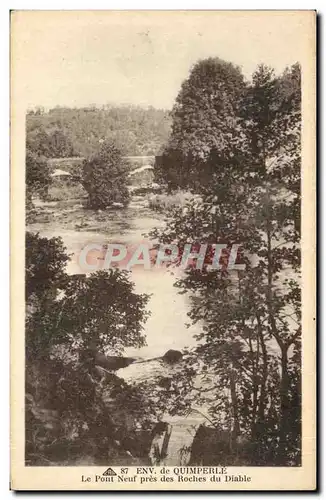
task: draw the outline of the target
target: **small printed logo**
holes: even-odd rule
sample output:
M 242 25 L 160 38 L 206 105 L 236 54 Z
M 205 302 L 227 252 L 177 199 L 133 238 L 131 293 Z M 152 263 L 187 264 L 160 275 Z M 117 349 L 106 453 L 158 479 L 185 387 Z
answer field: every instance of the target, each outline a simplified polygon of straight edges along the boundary
M 111 468 L 110 467 L 101 475 L 106 476 L 115 476 L 117 475 L 115 471 Z

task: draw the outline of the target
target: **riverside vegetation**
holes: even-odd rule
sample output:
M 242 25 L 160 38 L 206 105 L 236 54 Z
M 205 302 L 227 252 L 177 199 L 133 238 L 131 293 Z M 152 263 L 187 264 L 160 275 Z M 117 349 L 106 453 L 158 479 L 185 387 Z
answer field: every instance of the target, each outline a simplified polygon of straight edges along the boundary
M 201 325 L 198 345 L 184 352 L 184 368 L 168 381 L 130 386 L 113 374 L 97 379 L 89 344 L 121 354 L 127 345 L 141 346 L 146 340 L 141 333 L 148 315 L 146 296 L 135 292 L 127 274 L 118 271 L 100 272 L 89 276 L 69 277 L 64 270 L 68 258 L 60 240 L 26 234 L 26 290 L 27 304 L 26 327 L 26 458 L 28 464 L 73 463 L 82 455 L 89 454 L 96 463 L 146 460 L 150 433 L 166 406 L 171 414 L 184 414 L 195 404 L 206 408 L 215 435 L 203 441 L 200 460 L 213 465 L 222 435 L 230 437 L 224 454 L 226 464 L 277 465 L 299 466 L 301 462 L 301 335 L 300 244 L 301 94 L 300 67 L 296 64 L 277 77 L 271 68 L 259 65 L 250 82 L 245 80 L 239 68 L 216 57 L 197 62 L 183 83 L 170 117 L 171 133 L 164 131 L 151 140 L 155 147 L 129 148 L 129 152 L 162 153 L 162 161 L 155 167 L 155 179 L 166 191 L 149 197 L 150 207 L 165 214 L 166 225 L 152 229 L 151 236 L 162 243 L 176 243 L 180 248 L 188 241 L 211 244 L 216 242 L 241 243 L 244 250 L 241 258 L 247 269 L 231 274 L 223 270 L 206 273 L 190 269 L 175 283 L 178 290 L 189 295 L 192 301 L 188 322 Z M 81 179 L 91 205 L 96 208 L 104 207 L 120 197 L 128 203 L 124 181 L 112 188 L 117 172 L 125 180 L 126 166 L 119 160 L 123 155 L 114 132 L 101 143 L 91 135 L 92 126 L 96 132 L 105 121 L 105 112 L 92 109 L 29 113 L 27 131 L 26 182 L 28 210 L 35 195 L 44 196 L 51 181 L 45 157 L 78 154 L 86 155 Z M 90 117 L 84 151 L 78 145 L 79 137 L 73 116 Z M 51 136 L 61 152 L 43 149 Z M 104 187 L 96 180 L 105 172 Z M 46 137 L 37 130 L 45 125 Z M 59 131 L 67 138 L 61 141 Z

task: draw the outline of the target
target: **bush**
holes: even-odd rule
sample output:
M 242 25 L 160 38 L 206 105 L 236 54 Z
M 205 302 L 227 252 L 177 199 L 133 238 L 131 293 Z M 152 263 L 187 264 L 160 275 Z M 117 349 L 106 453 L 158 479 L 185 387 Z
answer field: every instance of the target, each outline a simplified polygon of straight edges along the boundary
M 83 176 L 82 183 L 88 194 L 89 208 L 102 209 L 117 202 L 127 206 L 129 200 L 128 181 L 129 167 L 121 152 L 113 142 L 105 142 L 102 146 L 99 152 L 84 161 L 83 168 Z
M 41 198 L 45 198 L 51 181 L 48 164 L 45 158 L 34 153 L 29 150 L 26 150 L 26 157 L 25 161 L 26 165 L 26 202 L 27 208 L 31 208 L 32 204 L 31 205 L 32 196 L 37 195 L 41 197 Z

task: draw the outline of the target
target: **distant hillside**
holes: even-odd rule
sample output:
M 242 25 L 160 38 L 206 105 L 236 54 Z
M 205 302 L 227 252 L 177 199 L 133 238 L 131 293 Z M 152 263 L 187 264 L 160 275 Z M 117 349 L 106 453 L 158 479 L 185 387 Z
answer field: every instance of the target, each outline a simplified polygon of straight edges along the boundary
M 131 106 L 106 106 L 102 108 L 91 107 L 87 108 L 69 108 L 57 107 L 46 112 L 39 110 L 28 112 L 26 119 L 26 139 L 27 147 L 38 154 L 51 158 L 61 158 L 78 156 L 85 157 L 98 150 L 100 144 L 107 139 L 114 139 L 123 150 L 125 155 L 156 155 L 161 151 L 169 136 L 171 123 L 168 111 L 156 109 L 152 107 L 146 108 Z

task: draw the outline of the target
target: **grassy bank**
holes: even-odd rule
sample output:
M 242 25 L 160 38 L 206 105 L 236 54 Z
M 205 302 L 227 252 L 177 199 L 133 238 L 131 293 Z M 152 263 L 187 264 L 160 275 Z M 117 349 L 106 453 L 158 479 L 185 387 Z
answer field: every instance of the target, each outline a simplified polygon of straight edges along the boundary
M 148 196 L 148 205 L 151 209 L 162 212 L 167 211 L 174 207 L 183 206 L 194 196 L 191 192 L 187 191 L 182 191 L 180 190 L 173 193 L 152 194 Z

